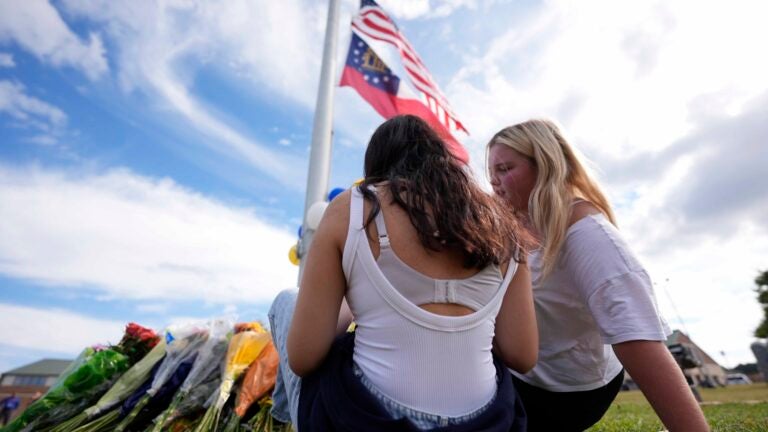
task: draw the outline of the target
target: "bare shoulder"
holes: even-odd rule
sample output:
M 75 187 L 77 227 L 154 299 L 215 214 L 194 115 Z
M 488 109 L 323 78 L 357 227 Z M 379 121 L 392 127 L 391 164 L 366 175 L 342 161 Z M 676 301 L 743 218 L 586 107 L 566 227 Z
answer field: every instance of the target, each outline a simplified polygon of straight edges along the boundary
M 338 225 L 343 227 L 346 231 L 349 221 L 349 215 L 352 191 L 348 189 L 335 197 L 329 204 L 324 215 L 324 219 L 329 219 L 326 221 L 334 226 Z
M 336 245 L 342 245 L 346 242 L 346 237 L 349 225 L 349 213 L 351 198 L 351 190 L 346 190 L 335 197 L 329 204 L 324 213 L 319 227 L 318 228 L 318 233 L 321 231 L 329 236 Z
M 602 213 L 595 205 L 588 201 L 583 200 L 577 202 L 571 206 L 571 211 L 568 225 L 569 227 L 577 222 L 582 219 L 591 215 Z

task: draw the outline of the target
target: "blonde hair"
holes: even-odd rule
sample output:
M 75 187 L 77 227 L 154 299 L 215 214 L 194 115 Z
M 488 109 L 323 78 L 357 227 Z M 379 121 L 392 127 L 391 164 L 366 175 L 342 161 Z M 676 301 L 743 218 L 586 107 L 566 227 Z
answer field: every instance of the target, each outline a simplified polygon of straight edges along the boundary
M 543 238 L 543 268 L 542 273 L 545 278 L 553 269 L 568 229 L 572 202 L 574 198 L 582 198 L 592 203 L 609 219 L 612 224 L 616 225 L 614 214 L 603 192 L 595 180 L 591 178 L 575 151 L 564 137 L 558 126 L 550 120 L 533 119 L 502 129 L 488 143 L 487 150 L 497 144 L 506 145 L 531 160 L 537 169 L 537 178 L 528 203 L 530 221 Z

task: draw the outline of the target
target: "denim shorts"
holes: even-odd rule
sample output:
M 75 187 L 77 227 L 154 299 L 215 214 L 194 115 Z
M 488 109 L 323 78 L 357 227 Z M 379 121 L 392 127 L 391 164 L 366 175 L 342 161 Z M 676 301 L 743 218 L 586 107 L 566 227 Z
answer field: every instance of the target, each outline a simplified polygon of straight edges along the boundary
M 453 426 L 459 425 L 474 419 L 480 415 L 488 409 L 496 399 L 496 394 L 492 397 L 490 401 L 478 409 L 468 414 L 456 417 L 443 416 L 419 411 L 401 404 L 384 395 L 363 373 L 356 364 L 353 364 L 353 371 L 355 375 L 371 394 L 380 402 L 382 406 L 392 419 L 399 419 L 404 418 L 408 420 L 421 430 L 428 430 L 440 427 Z

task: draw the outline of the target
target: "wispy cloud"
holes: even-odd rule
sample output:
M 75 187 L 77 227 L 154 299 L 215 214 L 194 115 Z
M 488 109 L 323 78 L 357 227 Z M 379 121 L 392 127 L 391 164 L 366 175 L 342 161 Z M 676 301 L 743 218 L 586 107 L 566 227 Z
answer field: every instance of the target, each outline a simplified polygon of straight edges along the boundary
M 378 3 L 393 16 L 398 18 L 405 19 L 432 18 L 444 18 L 464 8 L 472 10 L 481 7 L 488 7 L 493 4 L 498 2 L 498 0 L 379 0 Z
M 96 79 L 108 71 L 109 67 L 105 55 L 105 50 L 100 37 L 95 33 L 90 34 L 87 42 L 81 40 L 64 22 L 56 9 L 47 0 L 9 0 L 0 2 L 0 42 L 13 41 L 42 61 L 57 66 L 68 66 L 78 69 L 91 79 Z
M 12 55 L 8 53 L 0 53 L 0 67 L 7 68 L 12 68 L 16 66 L 15 62 Z
M 203 300 L 212 303 L 270 301 L 279 290 L 296 284 L 296 270 L 287 259 L 287 250 L 295 240 L 293 233 L 261 221 L 249 208 L 232 207 L 188 190 L 167 179 L 145 178 L 125 170 L 117 169 L 102 173 L 75 174 L 36 167 L 15 168 L 0 165 L 0 217 L 4 222 L 0 227 L 0 272 L 10 277 L 26 279 L 63 289 L 84 288 L 108 298 Z
M 295 168 L 302 161 L 285 155 L 278 143 L 264 143 L 252 138 L 235 126 L 194 92 L 195 76 L 201 68 L 209 66 L 240 84 L 245 92 L 277 95 L 279 103 L 297 103 L 308 111 L 314 106 L 320 57 L 316 55 L 321 45 L 325 9 L 319 5 L 292 1 L 271 3 L 267 6 L 243 0 L 223 4 L 200 1 L 141 4 L 125 2 L 66 0 L 61 6 L 73 15 L 106 25 L 107 33 L 116 48 L 115 59 L 118 79 L 126 90 L 139 90 L 157 101 L 157 105 L 169 108 L 182 117 L 186 125 L 205 134 L 207 139 L 202 141 L 218 151 L 242 159 L 279 182 L 298 189 L 304 186 L 302 177 L 295 175 Z M 282 35 L 278 37 L 264 37 L 269 34 Z
M 66 123 L 67 117 L 65 113 L 57 107 L 27 94 L 25 88 L 22 84 L 6 80 L 0 80 L 0 113 L 4 113 L 25 125 L 30 125 L 40 130 L 49 131 L 60 128 Z

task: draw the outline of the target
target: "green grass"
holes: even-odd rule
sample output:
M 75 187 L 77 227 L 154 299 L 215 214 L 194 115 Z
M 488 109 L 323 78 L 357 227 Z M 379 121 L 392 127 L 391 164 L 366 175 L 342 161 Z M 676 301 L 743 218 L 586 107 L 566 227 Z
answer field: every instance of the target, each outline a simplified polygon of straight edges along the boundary
M 709 389 L 699 389 L 703 400 L 702 409 L 713 431 L 734 432 L 761 432 L 768 431 L 768 384 L 759 383 L 750 385 L 736 385 L 723 388 Z M 635 390 L 620 393 L 602 420 L 587 431 L 592 432 L 657 432 L 665 429 L 640 391 Z

